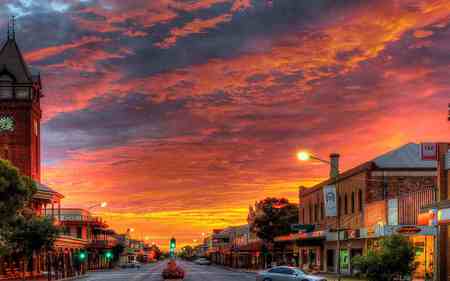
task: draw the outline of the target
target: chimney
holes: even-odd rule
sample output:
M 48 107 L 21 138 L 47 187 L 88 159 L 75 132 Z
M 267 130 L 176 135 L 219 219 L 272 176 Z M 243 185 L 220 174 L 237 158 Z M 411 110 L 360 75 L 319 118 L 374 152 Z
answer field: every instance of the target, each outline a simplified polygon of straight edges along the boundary
M 332 153 L 331 155 L 330 153 L 330 178 L 334 178 L 338 176 L 339 174 L 339 159 L 340 155 L 336 153 Z

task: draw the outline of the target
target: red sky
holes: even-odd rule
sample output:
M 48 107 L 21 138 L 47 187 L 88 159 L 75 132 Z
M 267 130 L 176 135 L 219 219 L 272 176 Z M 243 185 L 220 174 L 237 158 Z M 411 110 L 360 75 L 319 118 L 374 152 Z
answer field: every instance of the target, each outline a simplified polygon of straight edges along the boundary
M 408 142 L 449 141 L 450 129 L 447 120 L 447 105 L 450 100 L 450 1 L 436 0 L 343 1 L 321 0 L 204 0 L 182 1 L 176 0 L 130 1 L 108 0 L 71 1 L 0 0 L 0 27 L 6 31 L 5 17 L 14 14 L 18 16 L 18 41 L 28 62 L 42 74 L 45 89 L 43 131 L 44 181 L 65 195 L 64 205 L 85 207 L 100 201 L 109 201 L 109 208 L 97 211 L 119 231 L 134 227 L 137 238 L 146 236 L 164 246 L 173 235 L 182 243 L 188 243 L 214 228 L 245 223 L 248 206 L 256 200 L 269 196 L 287 197 L 295 203 L 299 184 L 310 186 L 327 176 L 328 168 L 320 164 L 296 162 L 295 154 L 298 149 L 307 148 L 324 157 L 333 152 L 341 153 L 343 170 Z

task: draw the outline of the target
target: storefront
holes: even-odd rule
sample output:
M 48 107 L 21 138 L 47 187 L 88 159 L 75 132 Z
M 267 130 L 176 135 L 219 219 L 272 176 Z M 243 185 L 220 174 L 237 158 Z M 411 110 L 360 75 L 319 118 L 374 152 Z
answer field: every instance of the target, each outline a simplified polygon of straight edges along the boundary
M 428 274 L 432 274 L 434 269 L 434 258 L 435 244 L 436 228 L 431 226 L 412 226 L 407 225 L 403 226 L 386 226 L 378 227 L 372 236 L 367 238 L 366 244 L 367 250 L 371 250 L 376 249 L 379 245 L 379 239 L 382 237 L 389 236 L 395 234 L 400 234 L 408 237 L 411 242 L 414 246 L 416 251 L 415 260 L 417 267 L 414 274 L 414 277 L 419 278 L 424 278 L 428 272 Z
M 340 234 L 340 249 L 339 253 L 340 257 L 340 269 L 341 273 L 346 274 L 353 274 L 353 269 L 351 265 L 353 257 L 359 256 L 363 254 L 364 244 L 364 237 L 361 236 L 361 232 L 358 228 L 357 230 L 342 231 Z M 325 250 L 326 270 L 328 272 L 337 272 L 337 232 L 328 232 L 326 236 Z

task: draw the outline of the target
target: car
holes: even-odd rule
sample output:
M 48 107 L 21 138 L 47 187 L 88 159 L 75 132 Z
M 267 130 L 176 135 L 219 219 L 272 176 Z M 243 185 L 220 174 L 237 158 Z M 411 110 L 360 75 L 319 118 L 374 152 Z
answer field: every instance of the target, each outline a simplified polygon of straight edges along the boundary
M 212 262 L 205 258 L 200 258 L 194 261 L 194 263 L 198 265 L 210 265 L 211 263 Z
M 141 264 L 137 261 L 132 261 L 125 263 L 121 264 L 121 268 L 140 268 L 141 266 Z
M 256 277 L 256 281 L 327 281 L 326 278 L 318 276 L 313 275 L 309 275 L 303 271 L 299 269 L 294 267 L 282 266 L 277 266 L 264 271 L 259 272 Z

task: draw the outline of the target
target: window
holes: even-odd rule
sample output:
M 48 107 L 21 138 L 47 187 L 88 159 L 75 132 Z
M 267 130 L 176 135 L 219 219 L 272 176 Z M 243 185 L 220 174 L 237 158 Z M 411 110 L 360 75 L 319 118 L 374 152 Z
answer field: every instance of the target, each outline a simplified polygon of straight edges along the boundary
M 82 227 L 77 227 L 77 238 L 81 239 L 82 237 Z
M 324 218 L 324 203 L 323 202 L 319 203 L 321 204 L 321 220 L 325 219 Z
M 302 219 L 302 223 L 305 224 L 305 208 L 302 208 L 301 212 L 302 211 L 301 217 Z
M 344 199 L 344 214 L 347 215 L 348 213 L 348 199 L 347 194 L 345 194 Z
M 29 99 L 30 97 L 30 88 L 26 87 L 17 87 L 16 89 L 15 87 L 15 92 L 17 100 L 18 99 Z
M 360 188 L 358 191 L 358 208 L 360 212 L 362 212 L 363 206 L 363 198 L 362 191 Z
M 352 214 L 355 213 L 355 194 L 352 190 L 351 197 L 351 212 Z
M 338 216 L 340 216 L 342 213 L 342 198 L 340 194 L 338 197 L 338 204 L 337 208 L 338 212 Z
M 312 214 L 313 216 L 312 204 L 309 204 L 309 223 L 312 223 L 313 222 L 313 218 Z
M 319 212 L 318 208 L 318 204 L 314 204 L 314 220 L 316 223 L 319 219 L 319 217 L 318 210 Z

